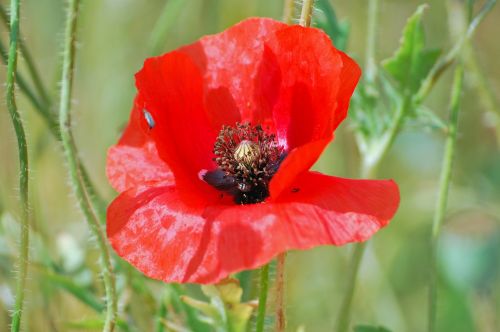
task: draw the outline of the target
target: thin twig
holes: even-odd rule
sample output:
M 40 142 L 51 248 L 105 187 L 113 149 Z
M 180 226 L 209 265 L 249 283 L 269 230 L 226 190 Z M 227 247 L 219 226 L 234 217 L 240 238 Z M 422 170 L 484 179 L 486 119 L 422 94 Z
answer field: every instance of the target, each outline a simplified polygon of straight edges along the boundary
M 283 17 L 283 22 L 285 22 L 287 24 L 292 24 L 293 22 L 295 6 L 294 5 L 294 0 L 284 0 Z
M 483 6 L 476 16 L 472 20 L 469 25 L 466 32 L 448 53 L 444 56 L 434 65 L 413 99 L 416 104 L 421 103 L 428 95 L 434 85 L 443 72 L 452 64 L 460 53 L 463 47 L 472 37 L 476 29 L 489 12 L 492 10 L 495 5 L 497 0 L 488 0 Z
M 264 329 L 264 325 L 266 313 L 267 298 L 268 294 L 269 272 L 269 263 L 261 267 L 260 276 L 260 282 L 259 299 L 257 317 L 256 328 L 256 332 L 262 332 Z
M 49 107 L 45 105 L 39 101 L 37 96 L 32 90 L 23 76 L 18 72 L 16 74 L 16 80 L 17 84 L 22 92 L 23 92 L 35 109 L 40 115 L 46 123 L 50 130 L 53 135 L 59 139 L 58 125 L 55 117 L 51 115 Z M 0 40 L 0 55 L 3 63 L 7 64 L 8 60 L 8 56 L 5 47 Z
M 61 83 L 59 118 L 62 144 L 69 168 L 72 186 L 81 208 L 86 218 L 93 235 L 96 238 L 101 257 L 101 265 L 106 295 L 107 308 L 104 327 L 103 331 L 108 332 L 113 331 L 116 319 L 117 304 L 114 278 L 110 254 L 106 242 L 106 237 L 97 216 L 92 208 L 91 202 L 85 190 L 79 163 L 77 156 L 76 146 L 72 135 L 70 115 L 74 65 L 77 21 L 80 0 L 68 0 L 69 6 L 68 10 L 64 43 L 63 64 L 63 69 Z
M 276 296 L 275 300 L 276 310 L 276 332 L 284 332 L 286 328 L 286 313 L 284 305 L 285 279 L 286 256 L 286 252 L 281 254 L 277 256 L 276 277 L 276 282 L 275 280 L 276 288 Z
M 359 243 L 355 245 L 347 275 L 347 281 L 346 292 L 342 300 L 340 309 L 337 320 L 338 321 L 337 332 L 343 332 L 348 331 L 350 323 L 350 318 L 354 293 L 356 284 L 357 276 L 362 258 L 366 247 L 366 242 L 362 243 Z
M 300 25 L 306 27 L 310 27 L 312 19 L 312 15 L 314 3 L 314 0 L 303 0 L 302 5 L 301 16 L 299 22 Z
M 428 332 L 435 332 L 437 310 L 437 247 L 444 217 L 446 210 L 447 203 L 456 144 L 458 122 L 460 107 L 460 100 L 463 84 L 463 65 L 459 64 L 456 69 L 455 73 L 450 106 L 450 118 L 448 128 L 448 135 L 446 141 L 445 153 L 442 166 L 438 200 L 433 222 L 431 242 L 431 267 L 429 295 L 429 301 Z
M 19 268 L 16 289 L 16 298 L 12 318 L 11 332 L 18 332 L 20 329 L 25 292 L 25 285 L 27 274 L 29 255 L 29 217 L 30 215 L 28 197 L 29 171 L 27 145 L 24 128 L 17 108 L 15 90 L 17 64 L 19 29 L 19 24 L 20 0 L 11 0 L 10 11 L 11 16 L 10 23 L 10 42 L 8 60 L 6 86 L 6 95 L 7 107 L 14 127 L 17 140 L 19 157 L 20 171 L 20 175 L 19 179 L 20 183 L 21 219 Z
M 368 83 L 373 83 L 375 79 L 376 75 L 377 68 L 375 58 L 375 50 L 376 40 L 377 36 L 378 0 L 370 0 L 368 6 L 368 18 L 366 46 L 366 50 L 365 79 Z
M 29 72 L 32 77 L 36 88 L 43 102 L 46 106 L 50 105 L 50 99 L 48 94 L 44 86 L 40 75 L 35 65 L 33 58 L 31 54 L 26 46 L 24 40 L 19 33 L 19 48 L 22 54 L 27 66 Z M 4 23 L 4 24 L 9 29 L 9 21 L 7 13 L 4 7 L 0 3 L 0 17 Z

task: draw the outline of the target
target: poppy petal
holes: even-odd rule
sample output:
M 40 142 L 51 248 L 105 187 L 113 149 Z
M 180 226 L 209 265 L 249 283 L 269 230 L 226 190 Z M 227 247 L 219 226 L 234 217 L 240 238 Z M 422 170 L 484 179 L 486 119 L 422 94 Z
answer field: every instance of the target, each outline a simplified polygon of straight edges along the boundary
M 205 97 L 206 108 L 210 110 L 209 115 L 213 128 L 219 129 L 223 124 L 232 125 L 238 121 L 264 124 L 267 118 L 271 118 L 269 110 L 263 107 L 263 95 L 255 88 L 255 80 L 261 68 L 261 61 L 264 50 L 264 42 L 275 32 L 288 26 L 284 23 L 266 18 L 250 18 L 239 23 L 220 33 L 203 37 L 196 43 L 183 47 L 179 51 L 188 54 L 198 66 L 204 77 L 205 88 L 206 92 Z
M 332 177 L 313 172 L 302 175 L 294 185 L 294 191 L 284 194 L 277 202 L 247 205 L 217 205 L 204 209 L 193 209 L 185 205 L 179 200 L 175 187 L 137 188 L 123 193 L 109 206 L 107 234 L 113 247 L 119 255 L 150 277 L 170 282 L 214 283 L 232 273 L 261 266 L 278 254 L 289 249 L 305 249 L 327 244 L 340 245 L 350 242 L 366 240 L 391 219 L 399 205 L 399 194 L 397 186 L 392 181 L 354 180 Z
M 174 174 L 176 183 L 188 199 L 203 201 L 206 194 L 216 195 L 215 190 L 199 177 L 200 172 L 215 168 L 212 151 L 217 133 L 211 128 L 203 102 L 203 86 L 201 73 L 189 56 L 183 53 L 175 51 L 159 57 L 150 58 L 146 60 L 142 69 L 136 75 L 136 83 L 139 94 L 144 103 L 144 107 L 151 115 L 156 125 L 148 132 L 155 142 L 160 156 L 168 165 Z
M 282 145 L 288 148 L 289 152 L 270 184 L 270 192 L 272 197 L 278 197 L 280 192 L 290 186 L 296 176 L 308 170 L 317 160 L 324 149 L 333 137 L 333 132 L 346 116 L 350 98 L 359 79 L 361 72 L 359 66 L 344 53 L 336 50 L 328 36 L 322 30 L 293 26 L 278 31 L 267 43 L 270 51 L 266 52 L 263 61 L 268 63 L 266 68 L 279 67 L 279 70 L 269 70 L 264 77 L 273 75 L 277 71 L 281 72 L 281 85 L 273 87 L 280 90 L 278 101 L 273 107 L 274 120 L 279 140 Z
M 166 184 L 174 184 L 173 174 L 164 161 L 159 158 L 154 142 L 144 131 L 142 122 L 144 121 L 143 117 L 142 110 L 139 106 L 139 102 L 136 98 L 129 122 L 122 136 L 117 144 L 111 147 L 108 151 L 106 169 L 107 176 L 113 188 L 119 192 L 124 191 L 128 189 L 145 183 L 158 182 Z
M 298 147 L 289 152 L 287 156 L 281 164 L 277 172 L 273 177 L 269 185 L 270 196 L 272 199 L 279 197 L 284 190 L 290 187 L 297 177 L 311 168 L 318 159 L 323 151 L 333 138 L 328 138 L 311 142 Z
M 285 148 L 291 150 L 301 145 L 331 136 L 334 129 L 331 124 L 337 108 L 337 97 L 341 83 L 340 78 L 343 64 L 341 55 L 334 47 L 330 39 L 323 31 L 313 28 L 306 28 L 299 26 L 291 26 L 274 33 L 266 43 L 269 51 L 265 53 L 267 66 L 272 73 L 262 72 L 262 79 L 272 75 L 276 71 L 280 72 L 280 84 L 274 88 L 280 92 L 272 109 L 278 137 L 281 143 L 285 143 Z M 280 69 L 273 69 L 273 63 Z

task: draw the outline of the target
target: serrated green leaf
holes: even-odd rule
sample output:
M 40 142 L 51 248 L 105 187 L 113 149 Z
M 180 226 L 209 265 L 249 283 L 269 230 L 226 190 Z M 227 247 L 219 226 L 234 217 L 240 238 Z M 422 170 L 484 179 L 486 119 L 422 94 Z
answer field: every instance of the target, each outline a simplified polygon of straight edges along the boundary
M 425 49 L 425 35 L 422 22 L 422 17 L 427 5 L 422 5 L 417 8 L 415 13 L 409 18 L 403 32 L 399 48 L 392 57 L 384 61 L 383 65 L 386 71 L 392 76 L 394 80 L 398 82 L 400 89 L 405 93 L 413 93 L 417 91 L 430 70 L 437 60 L 440 54 L 440 50 L 432 49 L 429 50 Z
M 383 327 L 379 326 L 378 326 L 359 325 L 354 328 L 354 332 L 391 332 L 391 331 Z
M 339 22 L 336 15 L 335 11 L 331 4 L 329 0 L 316 0 L 315 5 L 319 10 L 319 12 L 315 17 L 315 22 L 317 26 L 321 29 L 325 31 L 332 40 L 337 48 L 341 50 L 345 50 L 347 45 L 348 38 L 350 30 L 350 26 L 348 22 Z

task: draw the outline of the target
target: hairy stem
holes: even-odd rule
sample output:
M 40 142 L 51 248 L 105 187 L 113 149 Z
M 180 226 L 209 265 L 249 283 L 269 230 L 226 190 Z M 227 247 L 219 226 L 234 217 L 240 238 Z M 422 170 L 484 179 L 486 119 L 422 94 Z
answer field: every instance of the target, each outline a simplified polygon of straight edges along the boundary
M 283 19 L 284 23 L 288 24 L 292 24 L 293 22 L 295 5 L 294 7 L 294 0 L 284 0 Z
M 286 328 L 286 313 L 284 305 L 284 300 L 285 284 L 284 286 L 285 278 L 286 257 L 286 253 L 283 253 L 277 256 L 276 279 L 276 295 L 275 300 L 276 310 L 275 308 L 276 316 L 276 325 L 275 332 L 284 332 Z
M 151 37 L 149 43 L 149 49 L 152 53 L 156 55 L 163 49 L 165 41 L 167 39 L 169 31 L 174 24 L 177 17 L 187 1 L 183 0 L 167 0 L 165 5 L 160 16 L 156 22 L 153 29 L 151 33 Z
M 51 133 L 56 140 L 60 140 L 59 125 L 55 116 L 50 111 L 52 103 L 47 94 L 46 102 L 41 102 L 27 83 L 23 76 L 16 72 L 16 82 L 20 89 L 28 99 L 34 108 L 40 115 L 46 123 Z M 78 162 L 84 180 L 85 188 L 95 207 L 102 222 L 104 220 L 105 208 L 106 205 L 103 198 L 98 193 L 89 176 L 87 171 L 81 161 Z M 29 70 L 32 80 L 36 82 L 38 80 L 38 84 L 42 84 L 35 66 L 32 60 L 31 60 L 30 70 Z M 7 64 L 8 55 L 2 42 L 0 40 L 0 55 L 3 62 Z M 20 43 L 21 52 L 25 55 L 25 58 L 29 57 L 31 59 L 29 52 L 26 46 L 23 47 L 22 39 L 18 38 Z M 5 11 L 0 4 L 0 17 L 8 22 L 8 18 L 4 18 Z M 46 91 L 43 86 L 41 90 Z
M 363 155 L 361 174 L 361 178 L 374 178 L 379 164 L 392 144 L 403 123 L 404 117 L 409 110 L 411 103 L 411 97 L 406 95 L 395 115 L 389 129 L 382 139 L 374 153 L 367 154 Z M 348 331 L 350 323 L 353 299 L 356 287 L 357 277 L 361 263 L 366 247 L 366 243 L 356 243 L 354 247 L 348 271 L 348 275 L 346 290 L 343 296 L 337 318 L 337 331 L 342 332 Z M 367 75 L 366 79 L 368 83 L 374 83 L 376 74 L 375 56 L 376 42 L 376 29 L 378 17 L 378 0 L 370 0 L 368 8 L 368 18 L 366 48 L 366 57 Z
M 32 57 L 22 38 L 19 38 L 19 47 L 26 63 L 28 71 L 32 77 L 35 86 L 42 100 L 45 105 L 49 105 L 50 103 L 49 97 L 47 92 L 44 86 L 38 71 L 36 67 Z M 4 7 L 0 3 L 0 17 L 7 28 L 9 28 L 9 21 L 8 16 Z
M 443 221 L 446 210 L 453 163 L 455 152 L 460 105 L 460 100 L 463 84 L 463 66 L 459 63 L 455 72 L 450 105 L 450 111 L 447 140 L 446 140 L 445 151 L 441 173 L 438 199 L 433 222 L 431 240 L 431 264 L 430 273 L 428 331 L 431 332 L 435 331 L 436 323 L 437 305 L 437 247 Z
M 488 0 L 483 6 L 478 13 L 472 20 L 469 25 L 466 32 L 449 52 L 437 62 L 432 68 L 413 99 L 416 104 L 420 103 L 425 99 L 440 76 L 454 61 L 461 52 L 464 45 L 470 40 L 478 26 L 486 16 L 493 8 L 496 4 L 496 0 Z
M 117 307 L 115 287 L 111 259 L 106 242 L 105 234 L 93 209 L 88 195 L 85 191 L 76 148 L 71 129 L 70 111 L 71 107 L 71 96 L 73 80 L 77 19 L 80 0 L 68 0 L 69 6 L 67 16 L 64 44 L 63 63 L 63 69 L 61 83 L 60 105 L 59 114 L 59 121 L 62 144 L 69 168 L 71 182 L 76 196 L 94 237 L 96 238 L 100 253 L 103 277 L 106 295 L 107 308 L 104 327 L 103 331 L 108 332 L 113 331 L 115 323 Z
M 368 21 L 367 30 L 366 49 L 365 80 L 370 83 L 373 83 L 375 79 L 377 69 L 375 59 L 375 49 L 377 34 L 376 36 L 377 28 L 376 30 L 377 25 L 378 0 L 370 0 L 368 6 Z
M 264 326 L 266 313 L 266 308 L 268 292 L 269 274 L 269 263 L 261 267 L 260 276 L 260 282 L 259 299 L 257 317 L 256 328 L 256 332 L 261 332 L 264 330 Z
M 25 95 L 36 110 L 47 124 L 52 134 L 59 138 L 59 134 L 58 125 L 56 119 L 51 114 L 48 106 L 39 101 L 38 98 L 22 75 L 16 72 L 16 82 L 20 89 Z M 5 48 L 2 42 L 0 40 L 0 55 L 3 63 L 7 64 L 8 60 L 8 56 Z
M 341 307 L 338 316 L 338 321 L 337 332 L 343 332 L 348 331 L 350 323 L 350 318 L 353 298 L 355 290 L 357 276 L 362 258 L 366 247 L 366 242 L 362 243 L 359 243 L 355 245 L 347 275 L 347 281 L 346 292 L 342 300 Z
M 16 298 L 12 318 L 11 331 L 16 332 L 20 330 L 25 291 L 25 285 L 27 273 L 29 256 L 29 221 L 28 184 L 29 174 L 27 144 L 23 124 L 17 109 L 15 90 L 17 63 L 17 56 L 19 32 L 19 22 L 20 0 L 11 0 L 11 4 L 10 11 L 11 15 L 10 24 L 10 42 L 7 65 L 6 94 L 7 107 L 14 127 L 17 140 L 19 157 L 20 171 L 20 175 L 19 179 L 20 183 L 21 219 L 19 268 L 16 289 Z
M 312 18 L 313 7 L 314 5 L 314 0 L 303 0 L 301 14 L 299 22 L 300 25 L 306 27 L 310 27 Z

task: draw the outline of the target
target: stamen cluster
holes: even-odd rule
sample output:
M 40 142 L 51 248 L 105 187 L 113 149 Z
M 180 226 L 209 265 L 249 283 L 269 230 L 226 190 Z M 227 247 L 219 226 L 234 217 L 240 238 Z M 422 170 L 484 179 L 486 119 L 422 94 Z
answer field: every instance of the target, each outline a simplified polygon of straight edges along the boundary
M 275 135 L 267 133 L 260 125 L 253 126 L 249 123 L 236 123 L 235 127 L 229 126 L 223 126 L 216 140 L 213 151 L 215 155 L 214 160 L 224 174 L 225 182 L 229 179 L 236 185 L 233 189 L 236 201 L 242 204 L 246 204 L 262 202 L 265 198 L 269 196 L 268 185 L 270 180 L 277 170 L 283 158 L 283 148 L 279 146 L 275 139 Z

